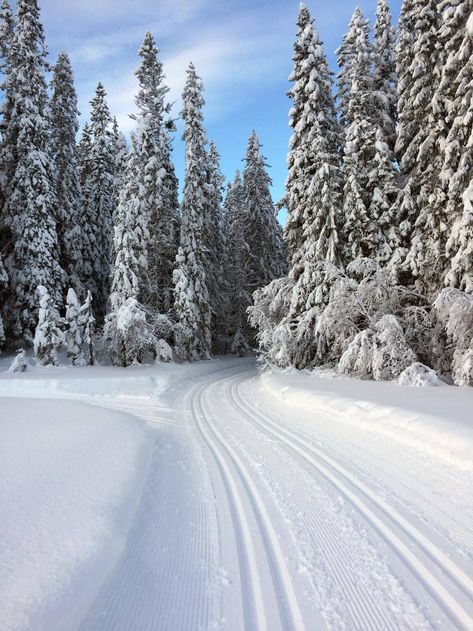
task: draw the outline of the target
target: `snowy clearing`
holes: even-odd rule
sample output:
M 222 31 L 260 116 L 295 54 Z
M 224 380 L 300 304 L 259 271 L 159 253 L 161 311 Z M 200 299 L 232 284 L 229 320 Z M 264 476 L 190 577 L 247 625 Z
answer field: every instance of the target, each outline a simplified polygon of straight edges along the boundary
M 470 629 L 473 623 L 472 541 L 473 429 L 469 415 L 473 402 L 473 392 L 455 387 L 417 388 L 291 372 L 258 373 L 254 359 L 227 359 L 193 364 L 132 367 L 125 370 L 110 368 L 37 369 L 21 375 L 0 373 L 0 395 L 50 399 L 0 399 L 2 460 L 2 557 L 1 592 L 2 629 L 161 630 L 238 629 Z

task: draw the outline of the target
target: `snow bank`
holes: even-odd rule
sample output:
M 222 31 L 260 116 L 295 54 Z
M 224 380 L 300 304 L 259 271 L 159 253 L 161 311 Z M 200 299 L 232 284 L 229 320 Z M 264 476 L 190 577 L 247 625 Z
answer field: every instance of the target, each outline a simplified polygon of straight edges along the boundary
M 149 464 L 153 442 L 147 426 L 139 420 L 129 416 L 76 402 L 0 398 L 0 630 L 7 631 L 29 629 L 50 631 L 75 628 L 123 549 L 127 532 L 141 493 Z
M 394 383 L 370 382 L 350 378 L 326 379 L 293 370 L 285 371 L 274 369 L 261 375 L 261 384 L 264 389 L 282 402 L 295 406 L 311 415 L 319 414 L 330 415 L 350 426 L 352 430 L 357 429 L 375 433 L 398 444 L 400 449 L 405 445 L 417 446 L 439 460 L 463 470 L 471 470 L 473 466 L 473 419 L 471 413 L 473 406 L 473 389 L 448 386 L 437 388 L 414 388 L 401 386 Z

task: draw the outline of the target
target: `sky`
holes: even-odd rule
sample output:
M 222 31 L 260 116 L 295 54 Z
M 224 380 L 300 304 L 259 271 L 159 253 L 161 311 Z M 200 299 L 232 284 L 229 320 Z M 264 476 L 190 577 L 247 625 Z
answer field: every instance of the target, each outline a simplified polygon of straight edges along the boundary
M 232 179 L 236 169 L 242 169 L 248 136 L 254 128 L 258 133 L 273 182 L 272 192 L 275 202 L 283 196 L 286 176 L 286 160 L 290 130 L 288 126 L 288 113 L 290 102 L 286 94 L 290 86 L 288 78 L 292 65 L 292 49 L 297 29 L 296 22 L 300 3 L 295 0 L 40 0 L 41 13 L 52 61 L 62 49 L 69 53 L 74 69 L 82 123 L 89 117 L 89 102 L 99 80 L 105 85 L 112 114 L 117 117 L 122 131 L 129 133 L 134 125 L 129 116 L 135 111 L 134 98 L 137 86 L 134 72 L 139 62 L 137 51 L 147 29 L 153 33 L 160 49 L 175 115 L 179 113 L 186 68 L 192 60 L 203 80 L 205 89 L 205 124 L 209 138 L 215 141 L 222 158 L 222 170 L 227 178 Z M 376 0 L 311 0 L 306 3 L 314 18 L 332 68 L 336 69 L 335 50 L 339 45 L 356 3 L 367 17 L 374 18 Z M 174 146 L 174 159 L 179 180 L 183 180 L 183 161 L 182 124 L 178 123 Z M 401 0 L 391 0 L 391 7 L 396 20 L 400 10 Z

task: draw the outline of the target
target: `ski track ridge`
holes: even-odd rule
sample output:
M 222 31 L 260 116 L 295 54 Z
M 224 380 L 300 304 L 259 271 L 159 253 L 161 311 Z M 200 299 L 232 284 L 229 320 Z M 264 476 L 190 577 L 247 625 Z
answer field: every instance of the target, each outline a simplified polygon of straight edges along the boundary
M 462 628 L 469 630 L 473 628 L 473 617 L 455 597 L 424 564 L 384 520 L 380 518 L 363 500 L 363 496 L 367 498 L 399 528 L 416 546 L 420 547 L 442 572 L 450 578 L 469 600 L 473 596 L 473 581 L 432 542 L 385 501 L 380 498 L 362 482 L 358 480 L 347 470 L 315 447 L 308 447 L 297 430 L 283 427 L 243 400 L 240 391 L 241 384 L 246 380 L 248 376 L 236 376 L 231 384 L 230 391 L 234 406 L 245 414 L 255 423 L 301 456 L 307 462 L 315 468 L 343 494 L 378 532 L 411 570 L 439 603 L 449 618 Z M 356 489 L 356 493 L 351 490 L 346 482 Z
M 265 605 L 252 541 L 247 518 L 237 484 L 228 463 L 232 463 L 251 504 L 260 530 L 274 582 L 274 587 L 280 611 L 281 622 L 285 629 L 297 631 L 305 629 L 304 623 L 290 575 L 278 539 L 263 501 L 252 479 L 235 451 L 210 421 L 210 415 L 205 410 L 205 392 L 210 384 L 204 384 L 196 390 L 193 402 L 193 411 L 199 432 L 217 461 L 227 490 L 234 517 L 233 524 L 237 527 L 240 552 L 244 545 L 244 559 L 240 559 L 251 582 L 253 593 L 253 610 L 249 612 L 254 621 L 254 626 L 247 627 L 263 631 L 268 628 L 265 613 Z M 232 376 L 217 381 L 219 384 L 236 377 Z

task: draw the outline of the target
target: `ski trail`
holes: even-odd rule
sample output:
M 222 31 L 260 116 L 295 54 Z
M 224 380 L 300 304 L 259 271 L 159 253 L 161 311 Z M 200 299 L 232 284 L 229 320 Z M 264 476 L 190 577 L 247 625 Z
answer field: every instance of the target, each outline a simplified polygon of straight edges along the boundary
M 459 567 L 401 515 L 363 483 L 358 480 L 347 470 L 315 447 L 310 447 L 292 430 L 275 423 L 270 418 L 243 400 L 239 391 L 240 385 L 245 378 L 238 377 L 233 381 L 230 391 L 235 405 L 257 425 L 276 438 L 283 444 L 298 454 L 336 487 L 362 514 L 382 536 L 441 605 L 448 617 L 461 628 L 468 629 L 473 628 L 473 617 L 463 603 L 465 599 L 455 596 L 452 589 L 447 589 L 414 550 L 420 547 L 443 573 L 447 575 L 462 591 L 468 600 L 473 595 L 473 582 Z M 380 511 L 386 516 L 405 534 L 409 536 L 414 548 L 410 548 L 384 519 L 379 516 Z M 363 497 L 369 499 L 379 512 L 375 512 L 367 504 Z
M 278 538 L 263 500 L 250 475 L 234 449 L 216 428 L 209 413 L 205 411 L 205 385 L 197 391 L 194 406 L 196 421 L 201 434 L 219 463 L 222 474 L 231 493 L 231 500 L 236 510 L 236 521 L 244 538 L 247 553 L 245 556 L 250 570 L 255 606 L 254 616 L 255 630 L 263 630 L 268 628 L 264 612 L 265 608 L 258 571 L 254 565 L 255 555 L 248 529 L 245 511 L 237 488 L 237 484 L 227 463 L 232 462 L 255 513 L 274 580 L 278 604 L 280 608 L 281 621 L 285 629 L 297 631 L 305 629 L 305 626 L 289 571 Z M 248 557 L 253 556 L 252 562 Z

